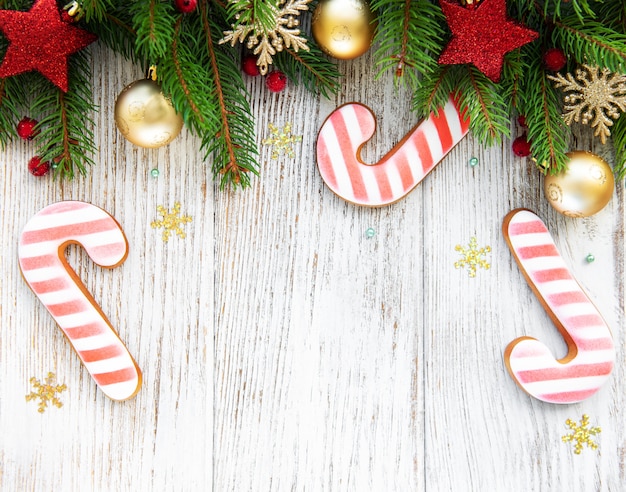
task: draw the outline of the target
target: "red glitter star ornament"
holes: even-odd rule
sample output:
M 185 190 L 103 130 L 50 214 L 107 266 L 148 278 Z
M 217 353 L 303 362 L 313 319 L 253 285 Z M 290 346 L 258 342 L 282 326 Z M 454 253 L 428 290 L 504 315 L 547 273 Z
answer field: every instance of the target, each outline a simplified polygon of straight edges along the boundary
M 68 56 L 82 49 L 97 39 L 95 35 L 62 20 L 61 15 L 55 0 L 36 0 L 31 9 L 27 12 L 11 10 L 0 10 L 0 28 L 9 42 L 8 49 L 0 67 L 0 77 L 7 77 L 34 70 L 38 71 L 66 93 L 68 89 Z
M 538 37 L 538 33 L 527 28 L 508 17 L 506 9 L 506 0 L 484 0 L 474 8 L 468 8 L 443 0 L 439 1 L 453 35 L 451 40 L 445 48 L 438 60 L 438 64 L 458 64 L 469 63 L 473 64 L 490 79 L 497 83 L 500 79 L 505 54 L 530 42 Z

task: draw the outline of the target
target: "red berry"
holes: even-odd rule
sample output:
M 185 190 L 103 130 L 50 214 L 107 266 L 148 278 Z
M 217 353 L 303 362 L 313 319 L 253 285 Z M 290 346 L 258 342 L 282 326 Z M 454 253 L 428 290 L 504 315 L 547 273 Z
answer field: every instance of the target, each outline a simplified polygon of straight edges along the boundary
M 282 71 L 276 70 L 267 75 L 266 81 L 266 85 L 268 89 L 272 92 L 280 92 L 286 87 L 287 79 L 286 75 Z
M 518 118 L 518 124 L 523 127 L 525 128 L 527 127 L 526 122 L 526 117 L 522 115 L 521 114 Z
M 30 159 L 28 165 L 28 169 L 31 174 L 35 176 L 42 176 L 48 173 L 51 164 L 47 161 L 42 162 L 39 156 L 35 156 Z
M 197 0 L 175 0 L 175 5 L 178 10 L 182 13 L 190 13 L 194 11 L 196 9 L 197 5 Z
M 242 69 L 245 74 L 251 76 L 256 76 L 260 74 L 259 69 L 257 63 L 257 58 L 252 55 L 247 55 L 243 57 L 242 64 Z
M 561 49 L 557 48 L 550 48 L 544 52 L 543 57 L 543 61 L 544 65 L 548 70 L 553 71 L 559 71 L 564 67 L 567 62 L 567 57 Z
M 17 133 L 22 139 L 27 140 L 32 140 L 39 132 L 39 130 L 35 130 L 35 127 L 39 122 L 29 117 L 25 117 L 17 124 Z
M 512 149 L 515 155 L 519 157 L 528 157 L 531 153 L 531 148 L 530 143 L 527 139 L 526 134 L 518 137 L 513 141 L 512 145 Z

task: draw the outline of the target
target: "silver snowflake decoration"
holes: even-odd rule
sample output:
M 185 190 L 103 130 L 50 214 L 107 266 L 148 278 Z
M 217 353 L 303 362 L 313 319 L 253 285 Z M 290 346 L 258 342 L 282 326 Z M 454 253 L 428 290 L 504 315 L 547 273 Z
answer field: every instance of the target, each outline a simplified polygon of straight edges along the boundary
M 587 65 L 582 65 L 582 68 L 577 68 L 575 77 L 568 73 L 565 78 L 560 74 L 548 77 L 555 82 L 555 86 L 563 89 L 566 93 L 564 100 L 564 112 L 563 117 L 565 122 L 568 126 L 573 122 L 580 122 L 595 129 L 595 136 L 600 137 L 602 144 L 606 143 L 606 138 L 611 135 L 609 127 L 613 126 L 613 121 L 619 117 L 620 113 L 626 111 L 626 75 L 613 73 L 607 68 L 601 69 Z
M 232 47 L 237 43 L 246 43 L 247 48 L 252 50 L 257 57 L 257 64 L 262 75 L 267 73 L 268 65 L 272 64 L 272 56 L 282 51 L 284 47 L 293 48 L 296 53 L 299 49 L 308 50 L 306 39 L 300 37 L 299 21 L 297 17 L 301 11 L 307 11 L 310 0 L 279 0 L 276 4 L 269 3 L 267 7 L 273 24 L 271 28 L 267 28 L 268 23 L 262 23 L 258 18 L 250 23 L 237 23 L 232 25 L 232 30 L 224 32 L 224 37 L 220 40 L 220 44 L 230 42 Z M 249 1 L 246 8 L 253 9 L 253 2 Z M 238 22 L 242 14 L 237 14 L 235 18 Z

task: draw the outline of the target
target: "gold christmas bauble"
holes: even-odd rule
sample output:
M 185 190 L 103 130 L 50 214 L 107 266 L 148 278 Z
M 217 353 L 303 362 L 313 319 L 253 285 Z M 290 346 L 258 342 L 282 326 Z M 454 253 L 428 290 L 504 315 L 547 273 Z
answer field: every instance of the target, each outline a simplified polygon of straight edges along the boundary
M 313 37 L 322 50 L 334 57 L 340 59 L 353 59 L 365 53 L 370 47 L 375 31 L 374 17 L 368 4 L 367 0 L 321 0 L 314 11 L 311 24 Z
M 569 158 L 566 170 L 554 175 L 546 175 L 544 181 L 544 189 L 545 195 L 552 207 L 565 216 L 574 217 L 585 217 L 590 216 L 598 212 L 607 205 L 613 195 L 614 187 L 614 179 L 612 169 L 603 159 L 592 153 L 584 151 L 574 151 L 567 154 Z
M 171 142 L 181 131 L 183 124 L 181 116 L 177 114 L 171 103 L 163 94 L 159 85 L 150 79 L 142 79 L 132 83 L 123 89 L 116 101 L 114 114 L 116 125 L 124 137 L 132 143 L 145 148 L 158 148 Z

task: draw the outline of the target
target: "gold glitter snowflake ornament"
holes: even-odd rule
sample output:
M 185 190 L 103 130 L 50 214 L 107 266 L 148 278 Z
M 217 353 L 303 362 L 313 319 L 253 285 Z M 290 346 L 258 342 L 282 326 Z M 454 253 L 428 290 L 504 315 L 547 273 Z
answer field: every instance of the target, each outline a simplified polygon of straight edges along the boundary
M 472 278 L 476 277 L 477 268 L 482 268 L 488 270 L 491 266 L 484 257 L 486 254 L 491 252 L 491 246 L 485 246 L 479 249 L 476 237 L 471 237 L 470 241 L 467 247 L 464 247 L 459 244 L 455 246 L 455 251 L 459 252 L 463 258 L 454 263 L 456 269 L 467 267 L 469 275 Z
M 181 226 L 192 221 L 192 217 L 185 215 L 179 216 L 181 206 L 180 202 L 175 202 L 172 212 L 168 212 L 164 207 L 159 205 L 157 208 L 157 212 L 163 218 L 160 220 L 154 221 L 150 224 L 152 228 L 163 228 L 162 238 L 164 242 L 167 242 L 171 236 L 172 232 L 173 232 L 181 238 L 184 239 L 186 235 Z
M 599 136 L 602 143 L 606 143 L 606 138 L 611 135 L 609 128 L 622 112 L 626 111 L 626 75 L 616 74 L 605 68 L 601 69 L 587 65 L 582 65 L 582 68 L 577 68 L 575 77 L 568 73 L 565 78 L 560 73 L 556 76 L 547 76 L 555 82 L 555 86 L 562 89 L 567 93 L 564 98 L 564 112 L 563 116 L 565 123 L 570 126 L 572 122 L 580 122 L 595 129 L 595 136 Z
M 282 51 L 284 47 L 291 48 L 296 52 L 300 49 L 309 50 L 305 39 L 300 36 L 299 21 L 296 17 L 303 11 L 307 11 L 310 0 L 270 0 L 262 2 L 262 6 L 253 0 L 249 0 L 235 17 L 237 22 L 232 25 L 233 30 L 224 32 L 224 37 L 220 40 L 220 44 L 230 42 L 232 47 L 237 43 L 246 43 L 247 48 L 252 50 L 257 57 L 257 64 L 262 75 L 267 73 L 268 65 L 272 64 L 272 55 Z M 231 4 L 238 0 L 231 0 Z
M 62 402 L 58 399 L 57 395 L 61 393 L 67 389 L 66 384 L 56 385 L 56 375 L 50 371 L 42 384 L 35 376 L 29 379 L 34 391 L 25 396 L 26 401 L 39 400 L 38 409 L 38 413 L 44 413 L 49 403 L 58 408 L 62 407 Z
M 284 154 L 291 158 L 295 157 L 295 153 L 293 148 L 293 144 L 302 141 L 302 136 L 298 135 L 292 135 L 291 130 L 291 123 L 286 124 L 283 129 L 280 129 L 276 126 L 270 123 L 269 126 L 271 136 L 263 140 L 261 144 L 271 146 L 273 150 L 272 149 L 271 159 L 277 159 L 279 155 Z
M 573 433 L 565 435 L 561 438 L 563 443 L 571 442 L 575 442 L 574 449 L 575 454 L 581 454 L 584 445 L 588 446 L 590 449 L 595 450 L 598 448 L 598 444 L 593 441 L 591 437 L 601 433 L 601 427 L 589 427 L 589 415 L 584 414 L 580 423 L 580 427 L 577 423 L 570 419 L 566 419 L 566 424 Z

